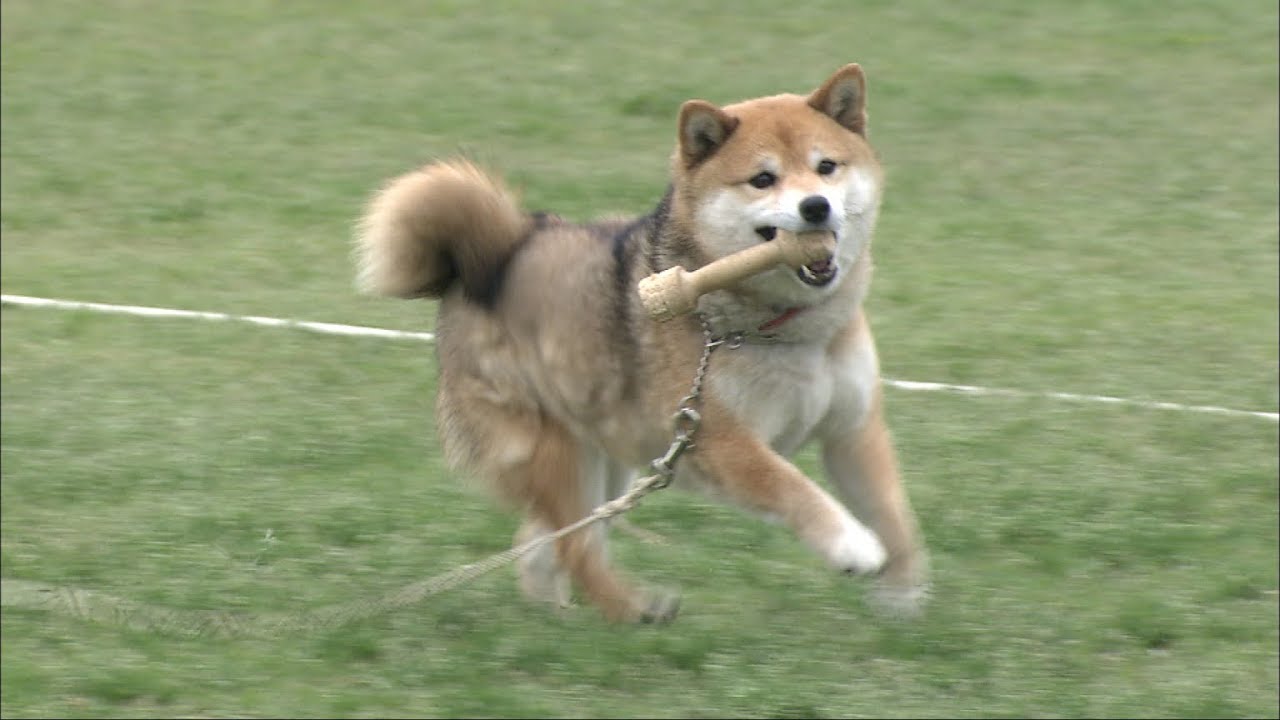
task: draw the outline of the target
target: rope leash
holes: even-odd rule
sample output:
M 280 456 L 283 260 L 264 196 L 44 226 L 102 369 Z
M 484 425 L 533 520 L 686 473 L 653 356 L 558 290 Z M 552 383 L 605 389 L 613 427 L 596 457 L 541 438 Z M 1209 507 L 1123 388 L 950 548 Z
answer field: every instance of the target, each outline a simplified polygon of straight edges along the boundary
M 409 585 L 374 600 L 330 606 L 309 612 L 277 615 L 252 615 L 221 611 L 186 611 L 148 605 L 92 590 L 14 579 L 0 580 L 0 607 L 38 609 L 83 620 L 166 635 L 227 638 L 255 636 L 273 636 L 326 630 L 400 610 L 480 577 L 545 545 L 597 522 L 619 515 L 631 509 L 646 495 L 669 484 L 670 478 L 655 474 L 637 480 L 627 493 L 598 507 L 589 515 L 572 524 L 481 560 Z
M 187 637 L 269 637 L 326 630 L 406 608 L 486 574 L 552 542 L 601 521 L 621 515 L 635 507 L 644 496 L 669 486 L 675 476 L 675 466 L 680 457 L 693 447 L 693 437 L 701 423 L 698 407 L 712 351 L 726 340 L 713 337 L 709 324 L 702 320 L 704 344 L 690 393 L 683 398 L 674 416 L 674 439 L 665 454 L 651 462 L 652 474 L 636 480 L 625 494 L 602 504 L 580 520 L 489 557 L 409 585 L 374 600 L 333 605 L 308 612 L 272 615 L 252 614 L 218 611 L 186 611 L 144 604 L 97 591 L 16 579 L 0 579 L 0 607 L 36 609 L 89 621 L 160 634 Z

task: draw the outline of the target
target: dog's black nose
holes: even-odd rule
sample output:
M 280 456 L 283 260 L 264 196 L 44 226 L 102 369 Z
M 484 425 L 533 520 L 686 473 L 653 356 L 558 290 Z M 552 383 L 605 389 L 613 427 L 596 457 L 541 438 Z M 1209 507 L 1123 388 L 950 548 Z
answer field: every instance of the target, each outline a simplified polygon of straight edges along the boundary
M 830 206 L 828 201 L 825 197 L 818 195 L 813 195 L 806 198 L 800 202 L 799 207 L 801 216 L 807 221 L 813 223 L 823 222 L 827 219 L 830 213 Z

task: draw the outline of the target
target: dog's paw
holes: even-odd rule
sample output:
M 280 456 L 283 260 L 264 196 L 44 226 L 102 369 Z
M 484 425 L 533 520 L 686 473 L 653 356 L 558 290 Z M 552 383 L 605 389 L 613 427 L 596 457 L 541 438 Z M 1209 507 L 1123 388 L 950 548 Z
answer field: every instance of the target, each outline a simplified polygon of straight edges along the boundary
M 886 550 L 875 534 L 852 518 L 847 518 L 840 532 L 832 541 L 827 553 L 829 562 L 838 569 L 853 575 L 872 575 L 880 572 L 886 562 L 887 556 Z
M 878 582 L 868 595 L 868 603 L 876 613 L 882 616 L 895 619 L 910 620 L 918 618 L 923 615 L 925 606 L 929 597 L 929 585 L 925 583 L 905 585 L 882 581 Z
M 929 572 L 929 559 L 923 549 L 900 553 L 885 567 L 868 596 L 868 604 L 882 616 L 901 619 L 913 619 L 922 615 L 930 595 Z
M 658 591 L 650 594 L 639 614 L 639 622 L 643 624 L 666 624 L 672 622 L 677 616 L 681 601 L 680 593 L 673 591 Z

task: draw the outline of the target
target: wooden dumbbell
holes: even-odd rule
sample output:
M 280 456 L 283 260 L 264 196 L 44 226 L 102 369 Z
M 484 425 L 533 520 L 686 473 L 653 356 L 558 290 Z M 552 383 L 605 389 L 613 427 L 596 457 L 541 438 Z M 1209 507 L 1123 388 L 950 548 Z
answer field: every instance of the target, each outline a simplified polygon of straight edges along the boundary
M 828 231 L 793 233 L 779 228 L 774 240 L 756 245 L 710 263 L 692 272 L 680 266 L 676 266 L 642 279 L 637 286 L 642 303 L 652 318 L 663 321 L 691 312 L 696 306 L 699 297 L 713 291 L 727 288 L 749 277 L 782 263 L 796 269 L 804 265 L 830 258 L 835 250 L 834 236 Z

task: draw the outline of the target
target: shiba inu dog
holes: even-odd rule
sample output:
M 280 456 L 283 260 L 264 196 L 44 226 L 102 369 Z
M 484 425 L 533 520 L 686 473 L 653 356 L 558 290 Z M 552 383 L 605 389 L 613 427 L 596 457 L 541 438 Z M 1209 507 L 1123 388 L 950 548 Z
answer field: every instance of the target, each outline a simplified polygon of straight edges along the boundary
M 879 598 L 908 611 L 922 599 L 927 561 L 883 416 L 877 352 L 863 305 L 871 274 L 870 244 L 882 193 L 882 170 L 867 137 L 866 84 L 862 68 L 850 63 L 809 94 L 762 97 L 722 107 L 690 99 L 679 110 L 669 188 L 650 215 L 580 224 L 523 209 L 503 181 L 465 160 L 440 161 L 392 180 L 374 196 L 358 229 L 359 283 L 367 292 L 405 298 L 439 298 L 437 425 L 448 462 L 466 474 L 486 479 L 527 516 L 516 541 L 569 524 L 624 490 L 633 477 L 672 443 L 672 414 L 689 392 L 709 337 L 729 340 L 711 356 L 699 401 L 702 416 L 693 447 L 678 463 L 675 484 L 696 487 L 786 525 L 834 569 L 877 578 Z M 679 605 L 672 594 L 637 590 L 610 566 L 605 529 L 598 524 L 527 556 L 519 566 L 521 588 L 535 599 L 566 605 L 574 587 L 613 621 L 667 621 Z M 774 237 L 779 230 L 832 233 L 835 253 L 795 270 L 781 265 L 701 298 L 695 314 L 660 323 L 647 317 L 637 298 L 638 281 L 677 264 L 691 270 Z M 818 441 L 834 496 L 804 475 L 786 457 L 811 440 Z

